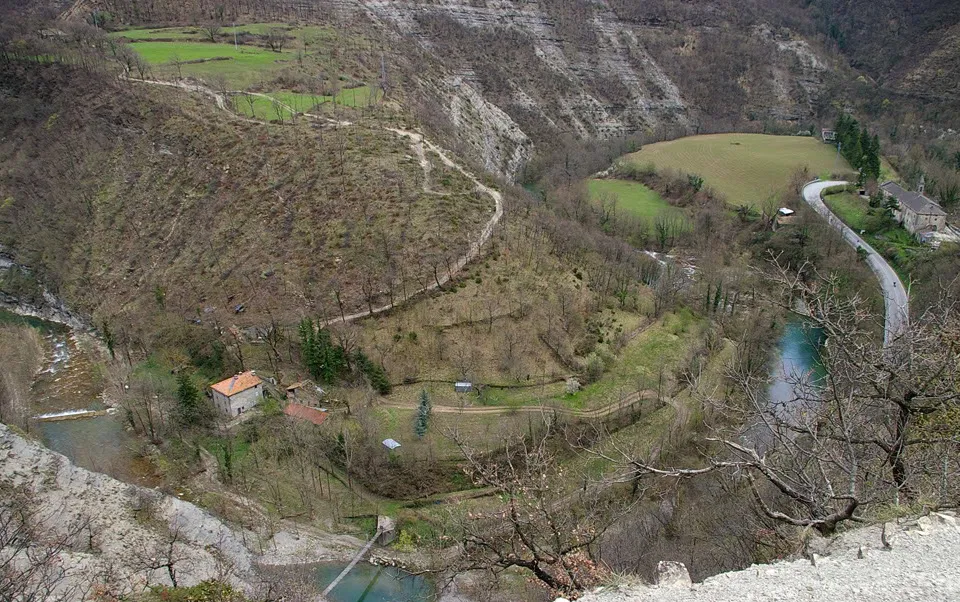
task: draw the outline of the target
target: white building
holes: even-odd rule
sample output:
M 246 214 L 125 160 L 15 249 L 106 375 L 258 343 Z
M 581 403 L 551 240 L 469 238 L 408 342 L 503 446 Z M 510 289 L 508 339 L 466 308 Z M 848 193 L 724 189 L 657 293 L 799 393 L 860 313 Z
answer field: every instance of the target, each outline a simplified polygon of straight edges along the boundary
M 252 371 L 247 371 L 226 379 L 211 386 L 213 393 L 213 400 L 218 410 L 226 416 L 237 416 L 255 406 L 263 398 L 263 381 Z
M 923 194 L 923 179 L 917 192 L 907 191 L 894 182 L 886 182 L 880 186 L 886 196 L 896 198 L 898 205 L 898 210 L 894 212 L 895 217 L 910 233 L 919 236 L 933 232 L 942 232 L 946 230 L 946 212 L 934 201 Z

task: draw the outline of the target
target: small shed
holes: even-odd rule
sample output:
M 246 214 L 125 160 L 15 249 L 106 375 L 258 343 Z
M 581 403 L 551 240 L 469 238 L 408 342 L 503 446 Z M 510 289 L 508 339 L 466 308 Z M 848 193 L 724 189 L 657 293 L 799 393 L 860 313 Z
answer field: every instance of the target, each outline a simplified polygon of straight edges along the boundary
M 782 216 L 790 216 L 795 214 L 795 211 L 791 209 L 784 207 L 783 207 L 778 210 L 778 214 Z
M 467 393 L 472 392 L 473 386 L 471 382 L 465 381 L 459 381 L 454 384 L 455 392 L 460 393 Z
M 837 139 L 837 135 L 835 130 L 829 129 L 821 129 L 821 136 L 824 143 L 835 143 Z
M 305 405 L 313 406 L 317 406 L 322 398 L 326 395 L 326 391 L 309 380 L 304 380 L 285 387 L 287 399 L 292 400 Z
M 383 546 L 389 545 L 391 543 L 396 539 L 396 521 L 390 517 L 382 515 L 378 515 L 377 520 L 377 533 L 379 534 L 377 538 L 377 544 Z
M 387 439 L 383 440 L 382 444 L 388 449 L 392 451 L 402 446 L 401 444 L 392 438 Z

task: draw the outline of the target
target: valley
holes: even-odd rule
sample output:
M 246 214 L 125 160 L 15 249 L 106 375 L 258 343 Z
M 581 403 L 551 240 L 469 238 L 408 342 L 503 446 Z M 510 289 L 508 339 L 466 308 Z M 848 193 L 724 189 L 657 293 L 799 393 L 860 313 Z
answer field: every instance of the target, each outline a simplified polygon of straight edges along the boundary
M 0 543 L 30 571 L 17 579 L 0 567 L 0 593 L 15 601 L 48 588 L 37 600 L 372 600 L 470 602 L 570 599 L 637 580 L 657 581 L 662 560 L 681 562 L 696 582 L 726 571 L 796 557 L 855 527 L 951 506 L 955 498 L 957 381 L 956 244 L 929 245 L 905 218 L 910 206 L 883 192 L 886 180 L 932 196 L 945 224 L 956 222 L 950 99 L 921 106 L 899 82 L 866 80 L 845 44 L 821 33 L 821 1 L 775 11 L 759 0 L 738 7 L 716 0 L 702 14 L 681 3 L 402 3 L 258 1 L 220 5 L 83 0 L 53 16 L 35 3 L 13 8 L 0 32 L 0 298 L 0 448 Z M 356 557 L 362 560 L 326 598 L 319 593 Z M 4 540 L 4 526 L 21 524 L 29 538 Z

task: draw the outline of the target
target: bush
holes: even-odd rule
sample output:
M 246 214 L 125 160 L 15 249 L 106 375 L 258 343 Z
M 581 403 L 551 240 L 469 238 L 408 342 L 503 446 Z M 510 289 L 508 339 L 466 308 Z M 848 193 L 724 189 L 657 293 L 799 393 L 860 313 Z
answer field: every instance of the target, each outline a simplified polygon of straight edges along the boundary
M 393 545 L 396 550 L 402 552 L 412 552 L 416 544 L 413 537 L 406 529 L 401 529 L 397 538 Z
M 167 602 L 245 602 L 246 598 L 239 592 L 229 585 L 218 581 L 211 580 L 202 582 L 194 586 L 184 587 L 154 586 L 150 588 L 150 593 L 144 596 L 144 600 L 151 602 L 155 600 Z
M 586 363 L 584 376 L 587 383 L 592 383 L 598 381 L 602 376 L 605 371 L 605 365 L 603 360 L 598 354 L 591 354 Z

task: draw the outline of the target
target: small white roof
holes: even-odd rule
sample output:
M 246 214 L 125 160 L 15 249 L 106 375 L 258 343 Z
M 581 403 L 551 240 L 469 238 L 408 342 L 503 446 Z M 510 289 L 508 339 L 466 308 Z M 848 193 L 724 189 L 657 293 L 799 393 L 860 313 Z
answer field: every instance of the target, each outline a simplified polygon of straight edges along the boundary
M 402 444 L 391 438 L 383 440 L 382 444 L 389 449 L 393 450 L 394 449 L 399 448 Z
M 778 210 L 778 213 L 781 215 L 788 216 L 794 214 L 795 212 L 794 210 L 784 207 L 783 207 Z

